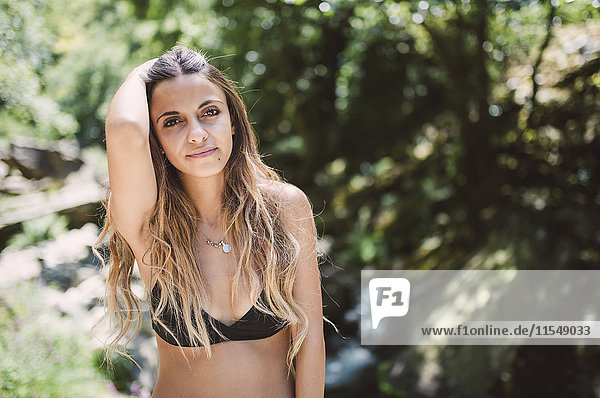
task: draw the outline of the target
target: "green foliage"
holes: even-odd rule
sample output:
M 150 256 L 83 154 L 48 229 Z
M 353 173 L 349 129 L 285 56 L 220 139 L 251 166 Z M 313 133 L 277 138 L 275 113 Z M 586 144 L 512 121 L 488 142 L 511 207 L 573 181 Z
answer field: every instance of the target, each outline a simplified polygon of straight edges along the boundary
M 0 36 L 0 47 L 4 50 L 0 64 L 0 123 L 0 139 L 7 140 L 17 136 L 29 136 L 45 142 L 75 135 L 81 145 L 85 146 L 103 140 L 103 126 L 109 102 L 127 73 L 135 66 L 167 49 L 179 41 L 192 45 L 215 44 L 218 25 L 221 21 L 210 8 L 211 2 L 177 2 L 168 7 L 161 2 L 139 2 L 132 4 L 126 1 L 86 0 L 75 2 L 67 0 L 50 0 L 28 1 L 2 0 L 1 25 L 6 28 Z M 135 16 L 144 16 L 142 21 Z
M 12 236 L 7 245 L 15 249 L 21 249 L 35 244 L 45 240 L 52 240 L 67 230 L 67 220 L 65 216 L 60 216 L 53 213 L 41 217 L 23 222 L 22 232 Z
M 86 397 L 109 396 L 104 380 L 94 367 L 92 349 L 89 344 L 89 334 L 71 319 L 62 318 L 56 311 L 47 308 L 44 304 L 44 289 L 25 284 L 3 291 L 0 301 L 0 374 L 0 396 L 15 397 L 62 397 L 69 396 Z
M 101 371 L 107 379 L 111 380 L 113 384 L 118 391 L 129 392 L 134 364 L 132 362 L 117 354 L 111 354 L 108 361 L 106 359 L 106 351 L 103 349 L 99 349 L 94 352 L 94 361 L 95 367 Z
M 48 67 L 44 76 L 48 90 L 65 111 L 74 116 L 78 124 L 77 138 L 81 145 L 86 145 L 103 140 L 103 124 L 110 99 L 130 69 L 129 65 L 136 61 L 131 52 L 133 43 L 122 39 L 130 34 L 130 27 L 135 21 L 132 15 L 133 10 L 127 3 L 91 0 L 81 1 L 73 3 L 62 0 L 54 0 L 51 11 L 46 18 L 54 28 L 57 40 L 54 50 L 55 62 Z M 63 11 L 66 6 L 78 17 L 66 20 Z
M 390 362 L 385 361 L 378 363 L 377 372 L 379 390 L 385 394 L 384 396 L 388 397 L 407 398 L 408 394 L 404 391 L 398 390 L 391 384 L 386 376 L 391 366 Z
M 12 0 L 1 0 L 0 5 L 0 25 L 2 29 L 0 36 L 0 48 L 2 48 L 2 57 L 0 61 L 0 128 L 0 138 L 6 141 L 21 135 L 35 137 L 43 141 L 48 141 L 71 136 L 75 133 L 77 125 L 71 114 L 64 112 L 54 98 L 44 88 L 43 74 L 48 64 L 52 62 L 52 50 L 56 37 L 49 29 L 43 16 L 46 11 L 46 3 Z

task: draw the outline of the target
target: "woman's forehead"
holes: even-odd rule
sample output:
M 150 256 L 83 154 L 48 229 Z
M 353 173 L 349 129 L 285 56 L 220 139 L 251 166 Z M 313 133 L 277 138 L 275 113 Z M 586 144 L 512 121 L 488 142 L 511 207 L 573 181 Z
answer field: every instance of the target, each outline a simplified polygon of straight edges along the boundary
M 192 105 L 197 102 L 201 103 L 211 99 L 217 99 L 223 102 L 226 101 L 225 94 L 221 88 L 208 80 L 205 76 L 199 73 L 186 74 L 161 81 L 154 86 L 151 102 L 151 107 L 154 112 L 160 112 L 163 107 L 175 107 L 179 106 Z

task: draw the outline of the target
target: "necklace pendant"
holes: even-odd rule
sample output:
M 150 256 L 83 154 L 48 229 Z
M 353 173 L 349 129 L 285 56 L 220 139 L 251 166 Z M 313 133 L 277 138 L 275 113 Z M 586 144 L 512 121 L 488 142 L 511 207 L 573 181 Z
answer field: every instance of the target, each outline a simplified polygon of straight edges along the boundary
M 225 253 L 229 253 L 231 250 L 231 248 L 229 244 L 222 242 L 222 243 L 221 247 L 223 252 Z

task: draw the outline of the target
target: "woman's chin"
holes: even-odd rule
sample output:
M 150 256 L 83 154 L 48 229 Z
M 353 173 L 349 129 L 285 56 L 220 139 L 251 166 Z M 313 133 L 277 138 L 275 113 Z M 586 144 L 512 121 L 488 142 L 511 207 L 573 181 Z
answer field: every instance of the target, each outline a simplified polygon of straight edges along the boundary
M 222 168 L 209 169 L 195 170 L 187 170 L 183 171 L 178 169 L 178 173 L 181 179 L 204 179 L 213 178 L 223 174 L 224 169 Z

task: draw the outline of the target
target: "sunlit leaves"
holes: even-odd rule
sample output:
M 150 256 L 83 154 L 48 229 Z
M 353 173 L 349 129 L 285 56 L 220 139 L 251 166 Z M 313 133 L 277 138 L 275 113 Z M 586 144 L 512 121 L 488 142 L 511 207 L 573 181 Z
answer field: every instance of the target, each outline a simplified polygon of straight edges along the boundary
M 52 96 L 44 92 L 44 81 L 42 74 L 52 60 L 52 49 L 57 37 L 49 30 L 46 22 L 38 11 L 47 5 L 41 2 L 37 8 L 30 2 L 7 0 L 1 0 L 0 5 L 0 48 L 2 52 L 0 63 L 0 118 L 3 122 L 0 128 L 0 137 L 6 138 L 24 135 L 45 140 L 66 136 L 72 136 L 78 126 L 72 116 L 62 111 Z

